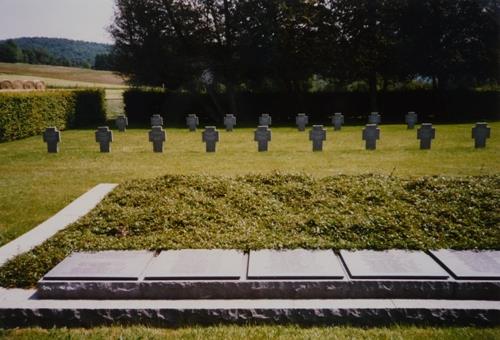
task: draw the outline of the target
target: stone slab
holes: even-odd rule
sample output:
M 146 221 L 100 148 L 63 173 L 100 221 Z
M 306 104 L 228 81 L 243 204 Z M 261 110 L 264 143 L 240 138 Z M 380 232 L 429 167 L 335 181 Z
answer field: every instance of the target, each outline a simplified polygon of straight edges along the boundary
M 444 250 L 436 250 L 430 252 L 440 263 L 458 279 L 473 280 L 477 279 L 482 280 L 500 280 L 500 251 L 466 251 Z
M 153 258 L 154 253 L 147 251 L 101 251 L 93 253 L 83 252 L 73 253 L 61 262 L 44 276 L 44 280 L 138 280 L 148 264 Z
M 447 272 L 428 255 L 420 251 L 393 250 L 381 251 L 367 250 L 351 251 L 341 250 L 340 253 L 350 275 L 354 279 L 443 279 L 447 279 L 449 276 Z
M 28 251 L 40 244 L 67 226 L 86 214 L 92 209 L 111 191 L 118 185 L 116 184 L 99 184 L 79 197 L 52 217 L 31 230 L 0 248 L 0 266 L 12 258 L 18 255 Z
M 242 268 L 244 261 L 244 256 L 243 252 L 232 250 L 223 250 L 217 249 L 213 250 L 197 249 L 188 249 L 184 250 L 176 250 L 162 251 L 152 262 L 148 267 L 145 273 L 145 280 L 163 280 L 167 279 L 172 280 L 191 279 L 195 280 L 232 279 L 240 279 L 242 272 Z
M 278 251 L 270 250 L 251 251 L 249 255 L 248 279 L 282 279 L 286 278 L 291 279 L 343 279 L 344 273 L 340 261 L 332 250 L 318 250 L 314 251 L 301 249 Z

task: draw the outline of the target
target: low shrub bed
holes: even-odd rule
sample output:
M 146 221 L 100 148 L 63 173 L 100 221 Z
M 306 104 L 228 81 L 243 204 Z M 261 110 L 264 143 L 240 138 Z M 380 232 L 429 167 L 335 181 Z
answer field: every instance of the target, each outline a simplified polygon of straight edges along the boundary
M 91 124 L 98 124 L 104 122 L 106 118 L 105 95 L 103 89 L 88 89 L 84 90 L 31 92 L 20 92 L 0 93 L 0 141 L 10 141 L 40 134 L 49 126 L 55 126 L 59 129 L 64 129 L 70 127 L 85 126 Z
M 77 250 L 133 249 L 234 248 L 245 250 L 266 248 L 381 249 L 397 248 L 404 249 L 429 249 L 444 248 L 467 249 L 500 249 L 500 176 L 463 177 L 459 178 L 425 177 L 410 179 L 371 175 L 314 178 L 306 175 L 280 174 L 269 175 L 249 175 L 238 177 L 218 177 L 170 175 L 154 179 L 128 181 L 118 187 L 87 215 L 37 248 L 12 260 L 0 269 L 0 285 L 10 287 L 25 287 L 33 285 L 50 269 L 70 253 Z

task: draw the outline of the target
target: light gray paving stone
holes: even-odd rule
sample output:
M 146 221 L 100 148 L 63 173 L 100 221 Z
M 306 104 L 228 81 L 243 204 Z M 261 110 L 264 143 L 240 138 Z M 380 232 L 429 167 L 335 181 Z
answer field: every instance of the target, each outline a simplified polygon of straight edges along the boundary
M 475 280 L 473 279 L 488 280 L 496 280 L 500 279 L 500 251 L 467 251 L 445 250 L 435 250 L 430 253 L 458 279 Z
M 383 278 L 402 279 L 447 279 L 449 276 L 445 270 L 428 255 L 420 251 L 392 250 L 382 251 L 366 250 L 352 251 L 340 250 L 341 256 L 351 277 L 357 279 L 379 279 Z
M 148 264 L 153 258 L 154 253 L 147 251 L 101 251 L 99 252 L 81 252 L 73 253 L 61 262 L 44 276 L 44 280 L 138 280 Z
M 263 279 L 263 278 L 280 279 L 286 278 L 295 279 L 307 279 L 318 278 L 341 279 L 345 276 L 340 261 L 334 253 L 330 250 L 312 250 L 296 249 L 294 250 L 287 250 L 279 251 L 269 250 L 251 251 L 249 257 L 248 279 L 252 278 Z
M 244 262 L 244 257 L 243 252 L 232 250 L 223 250 L 215 249 L 211 250 L 199 249 L 187 249 L 183 250 L 174 250 L 162 251 L 151 263 L 146 270 L 144 276 L 146 280 L 155 280 L 170 279 L 174 280 L 185 279 L 191 279 L 195 280 L 204 279 L 239 279 L 241 275 Z

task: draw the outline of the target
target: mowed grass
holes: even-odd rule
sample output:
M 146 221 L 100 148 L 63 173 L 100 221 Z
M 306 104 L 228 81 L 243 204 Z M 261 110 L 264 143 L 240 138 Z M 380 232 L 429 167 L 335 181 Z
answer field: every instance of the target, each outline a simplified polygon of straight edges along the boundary
M 0 330 L 0 337 L 11 339 L 41 340 L 46 339 L 54 340 L 61 339 L 176 339 L 201 339 L 205 340 L 216 339 L 281 339 L 285 340 L 302 339 L 334 339 L 338 340 L 347 339 L 419 339 L 423 340 L 434 339 L 444 340 L 469 339 L 493 340 L 500 338 L 500 328 L 445 327 L 441 328 L 402 326 L 368 328 L 346 327 L 301 327 L 292 325 L 286 326 L 241 326 L 221 325 L 219 326 L 203 327 L 197 326 L 172 329 L 153 328 L 144 326 L 124 327 L 99 327 L 90 329 L 74 328 L 50 329 L 30 328 L 26 329 Z
M 37 225 L 98 183 L 119 183 L 131 179 L 150 178 L 168 174 L 198 174 L 231 176 L 280 172 L 302 172 L 317 177 L 322 177 L 340 174 L 354 175 L 370 173 L 403 177 L 430 175 L 458 176 L 500 174 L 500 122 L 491 123 L 492 135 L 485 149 L 474 149 L 470 133 L 471 124 L 455 125 L 436 125 L 436 137 L 431 150 L 419 150 L 415 130 L 408 130 L 402 125 L 381 125 L 381 138 L 375 151 L 364 150 L 360 126 L 345 127 L 338 133 L 329 128 L 323 152 L 312 152 L 307 133 L 291 128 L 274 128 L 269 152 L 259 154 L 253 138 L 253 129 L 237 129 L 232 133 L 221 130 L 216 154 L 205 153 L 204 145 L 201 141 L 201 131 L 191 132 L 184 129 L 167 129 L 168 140 L 163 154 L 154 154 L 145 129 L 131 129 L 124 133 L 114 132 L 115 140 L 110 154 L 100 154 L 93 130 L 71 130 L 62 132 L 61 152 L 57 154 L 48 154 L 40 136 L 0 144 L 0 244 L 4 244 Z

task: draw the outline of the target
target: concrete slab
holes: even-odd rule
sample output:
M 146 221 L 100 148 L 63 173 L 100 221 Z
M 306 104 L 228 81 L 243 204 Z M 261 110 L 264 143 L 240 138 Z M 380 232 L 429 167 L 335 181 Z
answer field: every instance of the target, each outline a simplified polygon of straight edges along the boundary
M 239 279 L 241 275 L 244 262 L 244 257 L 243 252 L 234 250 L 222 250 L 216 249 L 212 250 L 198 249 L 187 249 L 185 250 L 176 250 L 162 251 L 152 262 L 148 267 L 144 276 L 146 280 L 177 280 L 184 279 L 201 280 L 206 279 L 210 280 L 215 279 Z
M 138 280 L 148 264 L 153 258 L 154 253 L 147 251 L 99 251 L 101 252 L 89 253 L 85 252 L 73 253 L 61 262 L 44 276 L 44 280 Z
M 446 271 L 429 256 L 423 252 L 419 251 L 394 250 L 380 251 L 366 250 L 352 251 L 340 250 L 341 256 L 351 277 L 355 279 L 420 279 L 447 279 L 449 276 Z
M 470 251 L 442 250 L 429 251 L 434 257 L 458 279 L 475 280 L 475 279 L 484 280 L 496 280 L 500 279 L 500 251 Z
M 18 255 L 28 251 L 40 244 L 70 224 L 75 222 L 81 217 L 88 213 L 92 209 L 111 191 L 118 185 L 116 184 L 99 184 L 78 198 L 55 215 L 31 230 L 0 248 L 0 266 L 12 258 Z
M 269 250 L 251 251 L 249 256 L 248 279 L 282 279 L 286 278 L 291 279 L 343 279 L 344 273 L 340 261 L 333 251 L 329 250 L 312 250 L 297 249 L 280 251 Z

